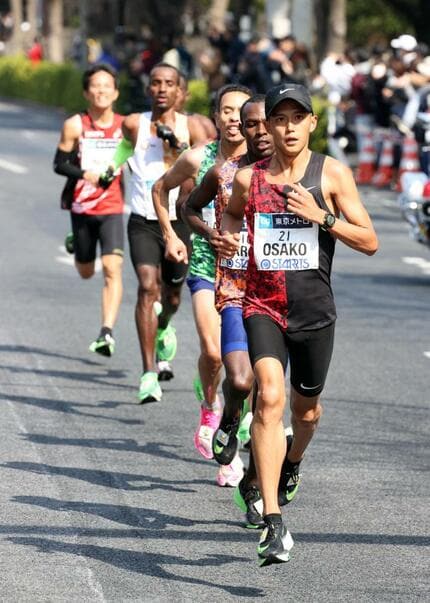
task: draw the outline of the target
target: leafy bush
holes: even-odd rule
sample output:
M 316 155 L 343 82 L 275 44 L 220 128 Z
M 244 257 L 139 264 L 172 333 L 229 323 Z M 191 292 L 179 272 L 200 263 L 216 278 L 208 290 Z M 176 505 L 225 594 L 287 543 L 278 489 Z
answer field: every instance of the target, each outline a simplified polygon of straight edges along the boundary
M 186 105 L 186 110 L 192 113 L 198 113 L 209 116 L 210 112 L 210 98 L 207 83 L 203 80 L 191 80 L 189 83 L 189 91 L 190 97 Z
M 23 56 L 4 57 L 0 57 L 0 95 L 7 97 L 29 100 L 45 105 L 62 108 L 69 114 L 83 110 L 86 104 L 82 94 L 81 71 L 69 63 L 57 64 L 43 61 L 37 65 L 33 64 Z M 185 108 L 189 111 L 209 115 L 210 111 L 210 99 L 207 84 L 204 80 L 190 80 L 189 85 L 190 97 Z M 319 115 L 318 129 L 312 134 L 311 145 L 312 149 L 319 152 L 327 152 L 327 101 L 318 97 L 313 98 L 314 111 Z M 127 79 L 125 75 L 120 76 L 120 95 L 116 106 L 116 110 L 123 113 L 127 102 Z
M 313 96 L 312 102 L 314 113 L 318 115 L 318 125 L 311 137 L 310 146 L 314 152 L 327 153 L 327 136 L 328 114 L 327 110 L 328 108 L 328 101 L 320 97 Z

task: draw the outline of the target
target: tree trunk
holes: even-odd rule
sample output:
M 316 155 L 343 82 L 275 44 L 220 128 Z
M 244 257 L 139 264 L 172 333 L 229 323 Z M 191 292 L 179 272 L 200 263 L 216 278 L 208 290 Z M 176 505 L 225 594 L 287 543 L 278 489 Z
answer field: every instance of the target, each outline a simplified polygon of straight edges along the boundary
M 346 25 L 346 0 L 330 0 L 329 8 L 328 27 L 328 52 L 343 53 L 345 49 L 346 35 L 347 28 Z
M 63 4 L 62 0 L 47 0 L 47 13 L 49 21 L 48 28 L 48 38 L 47 42 L 48 50 L 48 59 L 56 63 L 60 63 L 64 61 L 63 34 Z
M 13 30 L 12 35 L 8 44 L 11 53 L 18 53 L 23 51 L 23 37 L 21 27 L 23 17 L 22 4 L 22 0 L 11 0 L 10 5 L 11 12 L 13 17 Z
M 230 4 L 229 0 L 212 0 L 211 5 L 208 12 L 208 23 L 220 31 L 224 31 L 225 27 L 225 16 Z

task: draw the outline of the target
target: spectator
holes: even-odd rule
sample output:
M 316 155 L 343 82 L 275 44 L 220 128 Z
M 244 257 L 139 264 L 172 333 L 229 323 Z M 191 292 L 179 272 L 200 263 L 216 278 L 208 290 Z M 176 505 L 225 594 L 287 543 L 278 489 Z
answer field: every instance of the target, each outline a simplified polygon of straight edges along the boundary
M 27 58 L 31 61 L 33 65 L 36 65 L 42 61 L 43 57 L 43 50 L 42 46 L 38 37 L 35 37 L 31 46 L 27 52 Z

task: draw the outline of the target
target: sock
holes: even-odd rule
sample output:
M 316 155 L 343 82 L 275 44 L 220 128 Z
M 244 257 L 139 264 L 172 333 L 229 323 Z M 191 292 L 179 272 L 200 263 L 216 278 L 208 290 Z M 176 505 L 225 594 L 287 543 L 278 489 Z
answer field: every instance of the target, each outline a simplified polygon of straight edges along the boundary
M 282 522 L 282 515 L 279 513 L 280 514 L 274 513 L 270 514 L 268 514 L 263 517 L 264 521 L 268 522 L 269 521 L 272 523 L 277 524 Z
M 213 404 L 210 404 L 205 400 L 202 401 L 201 406 L 204 408 L 220 414 L 221 414 L 222 410 L 222 405 L 217 395 Z
M 100 337 L 103 337 L 108 334 L 108 335 L 112 336 L 112 329 L 108 327 L 104 326 L 102 326 L 100 333 Z

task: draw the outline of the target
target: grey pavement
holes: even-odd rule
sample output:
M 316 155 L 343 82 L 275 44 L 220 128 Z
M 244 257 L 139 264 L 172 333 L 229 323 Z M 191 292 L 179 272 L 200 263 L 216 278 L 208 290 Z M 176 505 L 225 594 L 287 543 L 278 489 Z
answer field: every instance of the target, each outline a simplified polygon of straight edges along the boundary
M 0 398 L 3 406 L 0 427 L 0 600 L 5 601 L 174 601 L 408 602 L 429 600 L 429 499 L 430 251 L 411 241 L 392 192 L 365 190 L 361 192 L 380 236 L 381 250 L 371 259 L 338 244 L 332 277 L 339 315 L 335 351 L 323 399 L 324 413 L 319 429 L 306 455 L 299 494 L 283 513 L 296 542 L 290 563 L 259 569 L 256 558 L 257 533 L 242 528 L 242 515 L 232 504 L 232 491 L 215 485 L 216 465 L 198 456 L 191 441 L 199 413 L 192 389 L 198 351 L 188 290 L 175 320 L 179 341 L 174 380 L 165 385 L 162 403 L 140 406 L 135 397 L 141 368 L 133 314 L 137 284 L 128 259 L 125 264 L 125 295 L 116 331 L 117 352 L 111 360 L 91 355 L 86 349 L 99 330 L 101 275 L 81 282 L 61 244 L 68 229 L 68 214 L 58 208 L 62 179 L 50 169 L 62 116 L 56 112 L 4 102 L 0 103 L 0 237 Z

